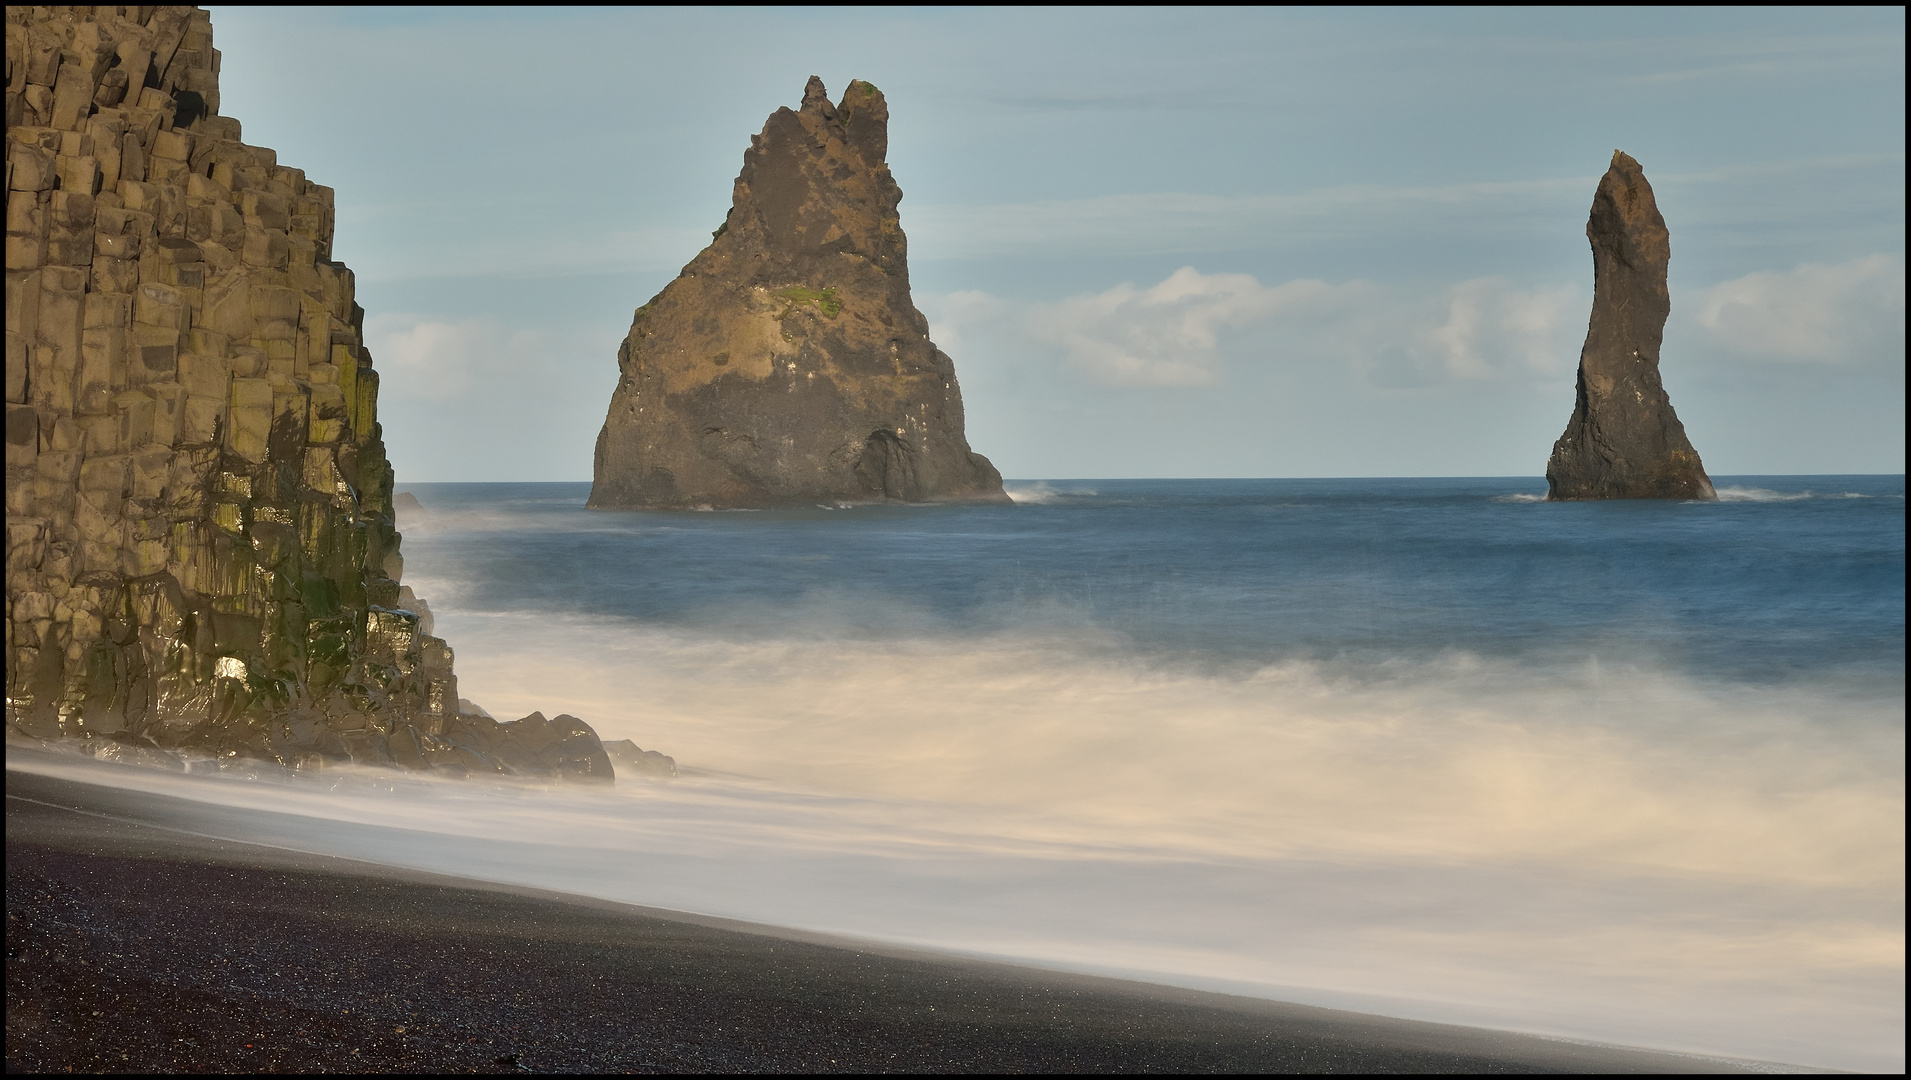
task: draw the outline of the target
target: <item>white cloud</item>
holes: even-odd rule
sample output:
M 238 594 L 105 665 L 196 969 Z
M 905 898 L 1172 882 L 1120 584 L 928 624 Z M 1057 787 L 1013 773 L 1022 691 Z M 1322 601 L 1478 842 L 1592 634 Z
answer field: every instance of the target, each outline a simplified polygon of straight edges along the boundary
M 1326 312 L 1345 309 L 1360 286 L 1331 286 L 1319 281 L 1296 281 L 1270 287 L 1245 274 L 1203 274 L 1186 266 L 1153 287 L 1141 290 L 1126 282 L 1104 292 L 1036 306 L 1027 315 L 1024 322 L 1033 340 L 1061 348 L 1071 364 L 1097 381 L 1120 386 L 1208 386 L 1219 380 L 1217 351 L 1223 330 L 1233 330 L 1285 317 L 1302 322 L 1315 322 Z
M 1732 356 L 1794 363 L 1844 365 L 1880 361 L 1903 363 L 1905 343 L 1905 272 L 1902 257 L 1878 254 L 1839 264 L 1803 263 L 1788 272 L 1757 272 L 1704 289 L 1695 298 L 1692 318 L 1709 336 L 1711 345 Z
M 442 322 L 404 313 L 368 317 L 365 326 L 366 340 L 381 374 L 381 393 L 389 397 L 423 400 L 447 400 L 468 397 L 475 388 L 511 384 L 514 372 L 526 372 L 548 364 L 553 351 L 545 335 L 535 330 L 508 330 L 489 317 Z
M 970 290 L 918 298 L 931 321 L 931 337 L 938 347 L 953 355 L 961 353 L 969 330 L 999 322 L 1013 313 L 1014 307 L 1010 302 L 986 292 Z
M 1444 288 L 1418 291 L 1361 281 L 1338 284 L 1303 279 L 1268 286 L 1247 274 L 1205 274 L 1186 266 L 1150 288 L 1126 283 L 1102 292 L 1050 303 L 1018 304 L 978 291 L 953 294 L 929 302 L 937 317 L 932 329 L 944 348 L 959 356 L 962 342 L 989 332 L 1022 338 L 1022 344 L 1060 358 L 1068 369 L 1095 382 L 1116 387 L 1199 388 L 1224 384 L 1234 369 L 1328 364 L 1350 368 L 1369 384 L 1392 387 L 1424 386 L 1459 380 L 1519 380 L 1560 377 L 1574 370 L 1586 304 L 1574 285 L 1526 290 L 1503 278 L 1477 278 Z
M 1450 288 L 1432 302 L 1436 310 L 1444 308 L 1444 319 L 1431 326 L 1422 315 L 1407 353 L 1424 379 L 1479 379 L 1525 374 L 1551 376 L 1574 370 L 1577 360 L 1576 335 L 1582 334 L 1586 312 L 1579 288 L 1570 285 L 1526 291 L 1503 278 L 1491 277 L 1465 281 Z

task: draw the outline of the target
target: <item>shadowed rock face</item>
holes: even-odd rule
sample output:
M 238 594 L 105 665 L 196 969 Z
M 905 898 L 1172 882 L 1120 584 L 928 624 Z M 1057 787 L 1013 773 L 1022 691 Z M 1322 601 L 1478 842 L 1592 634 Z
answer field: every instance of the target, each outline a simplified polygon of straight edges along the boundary
M 1710 481 L 1660 382 L 1659 357 L 1664 325 L 1670 309 L 1667 281 L 1670 236 L 1639 163 L 1618 151 L 1598 187 L 1587 227 L 1595 265 L 1594 304 L 1579 369 L 1575 410 L 1548 463 L 1549 499 L 1562 501 L 1624 498 L 1715 499 Z
M 608 783 L 613 767 L 590 727 L 572 716 L 501 723 L 460 703 L 450 645 L 432 635 L 429 611 L 399 582 L 404 568 L 378 409 L 379 376 L 365 347 L 351 270 L 332 259 L 333 192 L 243 139 L 239 121 L 222 115 L 210 15 L 193 7 L 7 7 L 6 459 L 6 736 L 54 741 L 108 759 L 180 766 L 185 758 L 241 769 L 351 762 L 461 773 L 508 773 Z
M 910 300 L 905 239 L 896 209 L 902 195 L 886 164 L 888 109 L 876 86 L 856 80 L 833 107 L 820 80 L 810 78 L 800 111 L 778 108 L 752 143 L 734 188 L 733 208 L 709 245 L 662 292 L 638 310 L 619 354 L 621 377 L 596 447 L 591 506 L 644 508 L 743 507 L 822 501 L 1007 501 L 997 469 L 967 445 L 961 400 L 952 361 L 929 340 L 927 321 Z

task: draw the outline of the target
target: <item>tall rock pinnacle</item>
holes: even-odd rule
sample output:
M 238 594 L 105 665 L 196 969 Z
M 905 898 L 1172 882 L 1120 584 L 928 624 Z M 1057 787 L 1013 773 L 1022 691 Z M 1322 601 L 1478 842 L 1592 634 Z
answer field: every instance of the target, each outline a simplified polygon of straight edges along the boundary
M 779 107 L 752 143 L 734 187 L 733 207 L 711 242 L 664 290 L 638 310 L 619 354 L 620 378 L 596 447 L 591 506 L 635 508 L 745 507 L 834 500 L 1007 501 L 998 471 L 968 446 L 954 363 L 929 340 L 927 319 L 912 304 L 898 204 L 902 195 L 886 164 L 888 110 L 883 95 L 868 82 L 851 81 L 840 104 L 831 105 L 821 80 L 810 78 L 799 112 Z
M 1595 265 L 1594 302 L 1579 368 L 1575 409 L 1547 464 L 1548 499 L 1561 501 L 1627 498 L 1716 499 L 1713 487 L 1664 390 L 1659 373 L 1660 346 L 1670 306 L 1667 282 L 1670 236 L 1640 165 L 1629 156 L 1616 150 L 1610 167 L 1597 188 L 1587 227 Z

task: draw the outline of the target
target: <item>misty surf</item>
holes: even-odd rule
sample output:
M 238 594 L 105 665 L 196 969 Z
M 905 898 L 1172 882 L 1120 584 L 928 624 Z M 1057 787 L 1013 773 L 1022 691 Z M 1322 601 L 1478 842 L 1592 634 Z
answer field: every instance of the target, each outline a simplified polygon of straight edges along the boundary
M 1529 480 L 1118 481 L 1010 483 L 1019 507 L 853 506 L 679 515 L 585 511 L 585 484 L 411 485 L 424 508 L 402 519 L 411 581 L 457 648 L 463 691 L 499 718 L 555 707 L 678 759 L 678 780 L 623 779 L 611 792 L 481 785 L 352 768 L 272 781 L 39 760 L 14 765 L 194 799 L 205 832 L 373 861 L 898 944 L 1382 1013 L 1696 1052 L 1861 1069 L 1902 1063 L 1903 483 L 1901 477 L 1720 478 L 1721 503 L 1545 504 Z

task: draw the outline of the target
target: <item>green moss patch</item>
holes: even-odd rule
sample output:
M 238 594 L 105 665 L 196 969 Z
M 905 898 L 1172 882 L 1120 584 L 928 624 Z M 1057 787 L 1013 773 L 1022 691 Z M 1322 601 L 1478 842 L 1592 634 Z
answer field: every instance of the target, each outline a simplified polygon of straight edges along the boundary
M 833 287 L 827 287 L 819 290 L 796 286 L 777 291 L 775 295 L 789 302 L 789 306 L 785 308 L 784 316 L 800 304 L 813 304 L 825 317 L 833 319 L 839 315 L 842 309 L 841 301 L 836 297 L 837 290 Z

